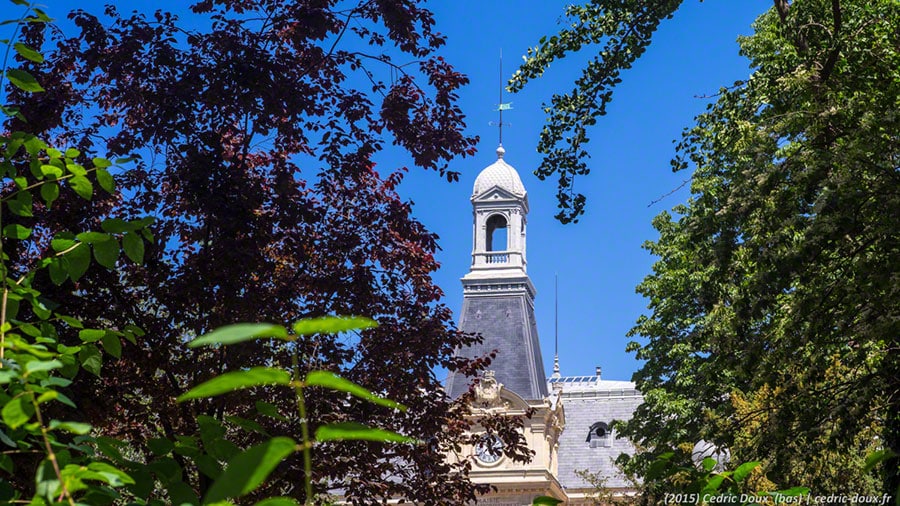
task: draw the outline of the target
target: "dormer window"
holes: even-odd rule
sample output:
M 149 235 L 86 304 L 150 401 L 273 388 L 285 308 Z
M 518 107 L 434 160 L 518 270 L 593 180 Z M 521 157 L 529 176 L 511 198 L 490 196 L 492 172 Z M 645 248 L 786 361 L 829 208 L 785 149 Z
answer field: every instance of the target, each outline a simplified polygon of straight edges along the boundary
M 602 447 L 611 447 L 611 431 L 608 424 L 604 422 L 595 422 L 590 428 L 586 440 L 589 444 L 591 448 Z
M 507 221 L 505 217 L 499 214 L 494 214 L 487 219 L 486 226 L 486 250 L 490 252 L 495 251 L 505 251 L 508 249 L 507 236 Z

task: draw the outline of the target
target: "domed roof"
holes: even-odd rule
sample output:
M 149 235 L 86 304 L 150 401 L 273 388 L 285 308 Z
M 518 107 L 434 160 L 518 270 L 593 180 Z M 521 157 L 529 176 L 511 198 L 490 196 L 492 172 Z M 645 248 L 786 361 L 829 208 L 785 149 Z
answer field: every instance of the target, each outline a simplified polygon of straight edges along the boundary
M 473 196 L 478 196 L 488 191 L 495 186 L 503 189 L 519 197 L 524 197 L 526 193 L 524 186 L 516 170 L 502 159 L 505 151 L 501 145 L 497 150 L 498 159 L 494 163 L 482 170 L 475 181 L 473 189 Z

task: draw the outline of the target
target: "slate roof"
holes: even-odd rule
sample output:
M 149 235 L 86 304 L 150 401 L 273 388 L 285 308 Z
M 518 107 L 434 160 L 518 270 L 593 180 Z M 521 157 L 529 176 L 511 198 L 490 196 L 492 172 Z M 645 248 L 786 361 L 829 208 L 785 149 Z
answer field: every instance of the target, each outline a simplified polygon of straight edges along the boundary
M 548 393 L 532 301 L 528 293 L 487 296 L 465 296 L 458 329 L 466 332 L 479 333 L 484 337 L 483 342 L 474 346 L 459 350 L 460 355 L 469 358 L 484 356 L 496 349 L 498 354 L 488 369 L 493 370 L 497 381 L 526 400 L 539 400 L 547 397 Z M 448 380 L 447 391 L 451 398 L 456 398 L 468 389 L 469 378 L 452 373 Z
M 551 387 L 556 383 L 562 384 L 562 400 L 566 421 L 565 428 L 559 440 L 558 459 L 558 479 L 563 487 L 568 489 L 586 488 L 592 486 L 575 473 L 580 470 L 597 473 L 606 478 L 605 486 L 613 488 L 634 486 L 622 474 L 614 464 L 615 459 L 622 453 L 634 454 L 634 449 L 626 439 L 617 439 L 614 430 L 608 441 L 608 446 L 592 446 L 586 440 L 591 426 L 598 421 L 608 424 L 615 420 L 625 421 L 631 418 L 635 409 L 643 401 L 633 382 L 601 380 L 598 376 L 551 378 Z

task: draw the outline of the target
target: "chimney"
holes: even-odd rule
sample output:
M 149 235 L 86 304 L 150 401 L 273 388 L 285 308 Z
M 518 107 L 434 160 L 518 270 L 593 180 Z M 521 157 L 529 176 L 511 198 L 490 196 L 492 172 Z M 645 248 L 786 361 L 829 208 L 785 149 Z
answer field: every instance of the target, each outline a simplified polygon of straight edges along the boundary
M 596 366 L 595 370 L 596 376 L 599 379 L 601 376 L 602 369 L 601 366 Z

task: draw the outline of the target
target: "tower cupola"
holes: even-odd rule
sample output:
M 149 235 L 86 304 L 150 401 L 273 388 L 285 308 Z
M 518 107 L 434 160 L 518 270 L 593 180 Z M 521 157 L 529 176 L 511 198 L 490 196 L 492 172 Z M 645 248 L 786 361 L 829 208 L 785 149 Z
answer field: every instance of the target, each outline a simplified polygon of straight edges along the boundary
M 496 151 L 498 157 L 497 161 L 482 170 L 475 181 L 473 189 L 473 199 L 474 199 L 494 188 L 502 189 L 512 195 L 525 198 L 526 192 L 521 180 L 516 170 L 504 161 L 505 149 L 500 145 Z
M 469 277 L 477 278 L 484 274 L 494 277 L 522 276 L 526 268 L 526 246 L 525 236 L 528 208 L 527 192 L 516 170 L 504 160 L 505 151 L 501 144 L 497 150 L 497 160 L 481 171 L 475 181 L 471 199 L 473 206 L 474 219 L 472 265 Z M 479 271 L 491 271 L 486 274 Z

